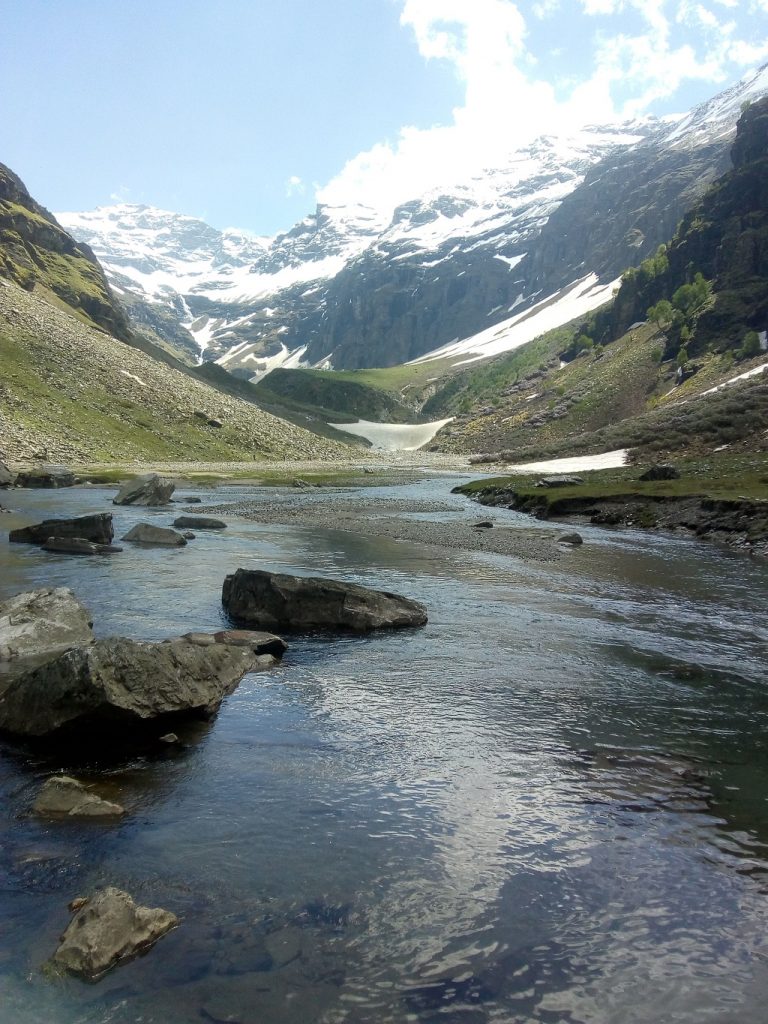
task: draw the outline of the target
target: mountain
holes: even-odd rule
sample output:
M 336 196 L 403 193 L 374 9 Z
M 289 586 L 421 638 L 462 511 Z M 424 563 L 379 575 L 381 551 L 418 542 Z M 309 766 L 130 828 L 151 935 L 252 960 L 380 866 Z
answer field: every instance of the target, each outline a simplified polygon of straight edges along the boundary
M 768 90 L 768 69 L 762 68 L 684 117 L 584 129 L 569 138 L 544 137 L 510 155 L 506 163 L 452 187 L 414 198 L 387 216 L 362 207 L 321 207 L 291 230 L 270 240 L 232 231 L 219 232 L 198 220 L 143 206 L 125 205 L 57 215 L 66 227 L 93 247 L 133 319 L 197 358 L 218 359 L 228 370 L 255 379 L 276 366 L 362 367 L 394 365 L 434 353 L 444 355 L 457 343 L 568 296 L 563 308 L 549 312 L 568 319 L 578 294 L 578 313 L 603 303 L 622 270 L 650 256 L 728 163 L 728 149 L 742 103 Z M 519 329 L 510 340 L 520 343 Z
M 434 439 L 438 450 L 485 452 L 519 461 L 553 455 L 631 448 L 635 456 L 657 452 L 765 452 L 768 441 L 765 429 L 768 415 L 768 97 L 749 103 L 739 119 L 731 154 L 733 167 L 713 184 L 683 220 L 670 243 L 623 276 L 615 300 L 607 307 L 542 336 L 499 358 L 466 368 L 443 383 L 423 405 L 422 414 L 432 418 L 454 416 L 454 421 Z
M 102 269 L 88 245 L 75 242 L 50 213 L 32 198 L 20 178 L 5 165 L 0 164 L 0 275 L 31 291 L 36 290 L 63 302 L 86 322 L 101 328 L 124 341 L 131 333 L 126 315 L 115 300 Z

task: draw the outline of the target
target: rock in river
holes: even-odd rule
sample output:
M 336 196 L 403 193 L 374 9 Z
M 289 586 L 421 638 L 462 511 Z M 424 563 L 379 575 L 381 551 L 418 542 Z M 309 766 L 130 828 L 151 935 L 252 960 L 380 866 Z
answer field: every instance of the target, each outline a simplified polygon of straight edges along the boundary
M 175 483 L 156 474 L 146 474 L 124 484 L 113 499 L 113 504 L 120 505 L 130 505 L 161 506 L 169 503 L 175 487 Z
M 10 532 L 8 541 L 43 545 L 52 537 L 59 538 L 77 537 L 98 544 L 109 545 L 114 537 L 112 518 L 112 513 L 98 513 L 74 518 L 49 519 L 34 525 L 17 529 Z
M 295 576 L 259 570 L 238 569 L 234 574 L 226 577 L 223 587 L 222 600 L 225 610 L 234 621 L 263 628 L 287 630 L 338 629 L 362 632 L 378 629 L 422 626 L 428 621 L 425 607 L 416 601 L 397 595 L 331 579 Z
M 159 527 L 146 523 L 138 523 L 125 535 L 121 539 L 126 541 L 153 545 L 172 546 L 186 546 L 187 540 L 183 535 L 172 529 Z
M 204 516 L 183 515 L 174 519 L 173 526 L 180 529 L 184 528 L 195 529 L 222 530 L 227 528 L 227 524 L 218 519 Z
M 148 949 L 160 938 L 180 922 L 175 915 L 163 909 L 138 906 L 128 894 L 115 888 L 108 887 L 87 900 L 76 913 L 61 938 L 61 942 L 52 959 L 54 963 L 88 980 L 96 980 L 113 966 Z
M 66 588 L 45 588 L 20 594 L 0 603 L 0 661 L 34 656 L 61 651 L 79 644 L 90 644 L 93 640 L 91 614 L 77 599 L 71 590 Z
M 41 547 L 46 552 L 82 555 L 99 555 L 121 553 L 123 548 L 109 544 L 98 544 L 81 537 L 55 537 L 50 537 Z
M 165 714 L 213 714 L 227 695 L 233 692 L 244 675 L 253 669 L 270 667 L 276 662 L 269 656 L 256 657 L 250 648 L 219 644 L 203 647 L 180 638 L 158 643 L 140 642 L 118 637 L 97 640 L 92 646 L 71 649 L 40 665 L 15 673 L 0 697 L 0 729 L 16 734 L 35 737 L 45 736 L 65 726 L 82 726 L 98 733 L 114 728 L 122 731 Z
M 125 809 L 120 805 L 101 798 L 76 779 L 63 775 L 50 777 L 44 784 L 33 805 L 33 810 L 36 815 L 44 817 L 119 817 L 125 813 Z
M 15 482 L 17 486 L 27 488 L 57 488 L 74 486 L 75 476 L 71 470 L 63 466 L 49 465 L 44 465 L 31 470 L 21 471 L 17 474 Z

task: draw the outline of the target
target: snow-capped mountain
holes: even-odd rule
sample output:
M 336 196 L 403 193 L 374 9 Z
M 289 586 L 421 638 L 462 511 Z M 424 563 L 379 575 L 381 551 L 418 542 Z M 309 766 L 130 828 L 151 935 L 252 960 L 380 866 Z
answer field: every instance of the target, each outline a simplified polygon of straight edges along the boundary
M 550 297 L 579 294 L 581 308 L 606 300 L 606 284 L 669 238 L 682 215 L 727 165 L 728 146 L 743 102 L 768 91 L 768 69 L 764 68 L 683 117 L 583 129 L 566 138 L 544 137 L 510 155 L 505 164 L 450 187 L 414 198 L 386 216 L 367 207 L 321 207 L 290 230 L 273 238 L 255 238 L 238 231 L 218 231 L 199 220 L 144 206 L 119 205 L 84 213 L 57 213 L 60 223 L 94 250 L 135 323 L 243 374 L 256 377 L 279 365 L 329 365 L 347 367 L 396 364 L 439 350 L 441 354 L 482 351 L 461 341 L 522 316 L 528 308 L 546 309 Z

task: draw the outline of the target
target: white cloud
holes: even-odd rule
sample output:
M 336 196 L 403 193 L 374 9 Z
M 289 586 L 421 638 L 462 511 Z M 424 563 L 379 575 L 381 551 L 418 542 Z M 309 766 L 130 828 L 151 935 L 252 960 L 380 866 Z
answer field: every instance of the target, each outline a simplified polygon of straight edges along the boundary
M 423 59 L 449 63 L 464 88 L 463 103 L 453 110 L 451 123 L 427 128 L 403 126 L 396 139 L 383 141 L 350 160 L 333 180 L 318 191 L 318 201 L 334 204 L 354 201 L 385 208 L 504 160 L 506 154 L 538 135 L 644 114 L 656 102 L 673 97 L 686 81 L 709 81 L 715 86 L 768 56 L 768 45 L 751 30 L 748 39 L 740 39 L 732 16 L 733 0 L 579 0 L 570 13 L 583 19 L 582 34 L 569 45 L 581 46 L 592 62 L 578 74 L 564 70 L 558 73 L 557 90 L 537 72 L 537 57 L 553 54 L 532 52 L 524 10 L 540 22 L 563 5 L 556 0 L 400 0 L 402 26 L 413 33 Z M 752 4 L 768 12 L 768 0 L 748 0 Z
M 306 191 L 306 186 L 300 176 L 292 175 L 287 181 L 285 187 L 285 194 L 286 198 L 290 198 L 296 195 L 304 195 Z

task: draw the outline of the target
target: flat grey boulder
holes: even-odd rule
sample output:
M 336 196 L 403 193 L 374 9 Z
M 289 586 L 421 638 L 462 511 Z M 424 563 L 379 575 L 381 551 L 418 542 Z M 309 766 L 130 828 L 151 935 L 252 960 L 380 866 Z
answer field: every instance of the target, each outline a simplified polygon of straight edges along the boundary
M 183 546 L 187 544 L 187 540 L 183 535 L 172 529 L 159 527 L 146 523 L 138 523 L 121 538 L 122 540 L 137 543 L 170 546 Z
M 92 622 L 90 613 L 69 588 L 45 588 L 20 594 L 0 603 L 0 662 L 58 652 L 77 645 L 89 644 L 93 641 Z
M 553 488 L 567 486 L 575 486 L 583 484 L 583 478 L 569 475 L 555 475 L 543 477 L 534 485 L 538 487 Z
M 146 474 L 124 484 L 113 499 L 113 505 L 128 505 L 161 506 L 169 503 L 175 487 L 175 482 L 155 474 Z
M 581 535 L 575 531 L 571 533 L 567 533 L 562 535 L 557 538 L 557 543 L 575 546 L 583 545 L 583 539 Z
M 75 475 L 68 467 L 53 465 L 44 465 L 30 470 L 23 470 L 18 472 L 15 482 L 17 486 L 27 488 L 56 488 L 73 486 L 75 482 Z
M 208 633 L 194 632 L 185 634 L 183 638 L 201 646 L 209 646 L 215 643 L 236 646 L 246 647 L 258 655 L 267 654 L 272 655 L 276 658 L 281 658 L 288 646 L 282 638 L 271 633 L 261 631 L 243 630 L 223 630 L 212 634 Z
M 176 518 L 173 523 L 175 528 L 221 530 L 227 529 L 227 524 L 220 520 L 214 518 L 203 516 L 183 515 Z
M 126 811 L 121 805 L 103 799 L 89 789 L 82 783 L 71 777 L 60 775 L 47 779 L 33 804 L 33 812 L 40 817 L 83 817 L 98 818 L 122 816 Z
M 61 538 L 72 537 L 81 538 L 96 544 L 110 544 L 114 535 L 112 513 L 99 513 L 73 518 L 65 518 L 47 519 L 38 524 L 13 530 L 9 534 L 9 541 L 42 545 L 52 537 Z
M 0 461 L 0 487 L 10 487 L 14 480 L 14 476 L 5 464 Z
M 41 546 L 42 550 L 54 553 L 59 553 L 81 555 L 100 555 L 118 553 L 122 551 L 121 547 L 108 544 L 99 544 L 80 537 L 51 537 Z
M 226 695 L 232 693 L 247 672 L 270 667 L 275 661 L 268 656 L 256 657 L 250 648 L 219 644 L 203 647 L 182 639 L 154 643 L 118 638 L 99 639 L 91 646 L 70 649 L 40 665 L 15 672 L 0 698 L 0 729 L 19 735 L 41 738 L 66 726 L 126 730 L 163 715 L 173 714 L 213 715 Z
M 128 894 L 111 886 L 97 893 L 80 906 L 61 938 L 60 944 L 52 959 L 53 963 L 87 980 L 96 980 L 116 965 L 146 951 L 164 935 L 179 923 L 178 917 L 165 909 L 141 907 Z
M 258 570 L 238 569 L 234 574 L 226 577 L 223 585 L 222 602 L 225 610 L 232 620 L 241 624 L 275 630 L 290 630 L 337 629 L 364 632 L 379 629 L 389 629 L 422 626 L 427 622 L 427 612 L 422 604 L 401 596 L 331 579 L 312 577 L 301 577 Z

